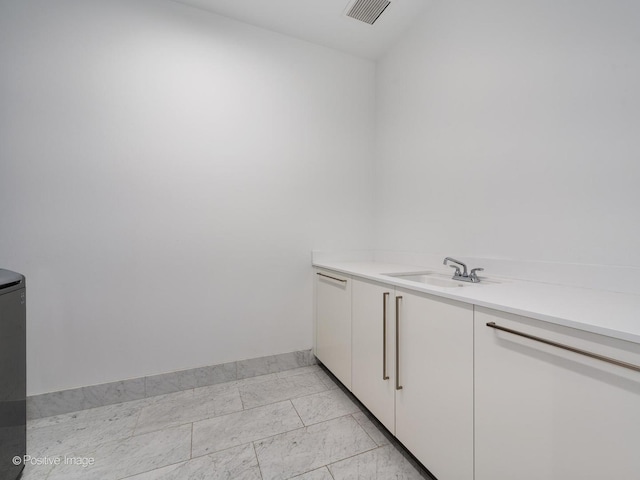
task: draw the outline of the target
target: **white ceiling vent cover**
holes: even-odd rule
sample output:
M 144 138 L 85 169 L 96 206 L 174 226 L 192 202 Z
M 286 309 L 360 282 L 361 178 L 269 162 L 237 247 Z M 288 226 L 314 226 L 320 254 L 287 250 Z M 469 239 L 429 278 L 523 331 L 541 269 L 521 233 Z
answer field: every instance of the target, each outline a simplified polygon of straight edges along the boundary
M 390 4 L 390 0 L 356 0 L 348 11 L 346 15 L 357 20 L 373 25 L 375 22 Z

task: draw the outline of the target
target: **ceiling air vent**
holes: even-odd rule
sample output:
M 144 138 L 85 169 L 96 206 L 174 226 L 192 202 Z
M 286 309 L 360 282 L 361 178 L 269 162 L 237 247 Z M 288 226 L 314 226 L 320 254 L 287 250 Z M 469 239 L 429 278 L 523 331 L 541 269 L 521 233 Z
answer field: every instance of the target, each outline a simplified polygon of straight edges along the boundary
M 372 25 L 376 21 L 389 5 L 391 1 L 385 0 L 356 0 L 348 11 L 347 16 Z

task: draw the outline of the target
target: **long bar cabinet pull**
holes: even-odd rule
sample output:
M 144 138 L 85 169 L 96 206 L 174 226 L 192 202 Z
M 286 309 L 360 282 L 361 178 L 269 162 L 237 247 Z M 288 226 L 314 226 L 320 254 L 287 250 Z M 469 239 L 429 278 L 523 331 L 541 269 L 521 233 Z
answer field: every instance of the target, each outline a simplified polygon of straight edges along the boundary
M 519 336 L 545 344 L 569 351 L 615 365 L 635 371 L 640 372 L 640 366 L 618 360 L 612 358 L 587 351 L 549 340 L 498 325 L 494 322 L 488 322 L 485 326 L 492 328 Z
M 384 292 L 383 295 L 383 380 L 387 380 L 390 378 L 387 374 L 387 370 L 386 351 L 387 351 L 386 344 L 386 339 L 387 335 L 386 331 L 387 319 L 387 301 L 389 296 L 389 292 Z
M 331 279 L 337 281 L 345 283 L 347 283 L 347 280 L 341 279 L 331 276 L 318 272 L 317 271 L 317 275 Z
M 399 331 L 400 307 L 400 300 L 404 297 L 400 296 L 396 296 L 395 307 L 396 305 L 396 341 L 395 376 L 395 386 L 396 390 L 400 390 L 404 387 L 400 385 L 399 372 L 399 356 L 400 351 L 399 346 L 399 340 L 400 336 Z

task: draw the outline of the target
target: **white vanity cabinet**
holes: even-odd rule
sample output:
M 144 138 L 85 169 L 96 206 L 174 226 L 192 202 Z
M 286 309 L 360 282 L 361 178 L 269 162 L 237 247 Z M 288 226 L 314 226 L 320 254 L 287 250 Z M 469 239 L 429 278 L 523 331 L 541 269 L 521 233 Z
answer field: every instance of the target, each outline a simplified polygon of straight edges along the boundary
M 396 392 L 396 437 L 440 480 L 472 480 L 474 475 L 473 454 L 473 306 L 467 304 L 429 295 L 396 288 L 396 300 L 398 304 L 398 388 Z
M 636 365 L 640 365 L 640 345 L 485 308 L 475 306 L 475 480 L 599 480 L 603 479 L 636 480 L 640 478 L 640 373 L 552 345 L 487 326 L 487 323 Z
M 316 355 L 355 395 L 439 480 L 640 480 L 640 344 L 453 300 L 368 279 L 316 269 Z
M 351 292 L 352 278 L 329 270 L 317 270 L 314 272 L 315 280 L 316 311 L 315 320 L 316 335 L 315 340 L 315 355 L 347 388 L 351 389 Z
M 376 417 L 391 433 L 395 433 L 395 315 L 394 311 L 395 291 L 393 286 L 353 279 L 352 289 L 352 392 Z
M 347 291 L 350 285 L 352 298 L 351 335 L 343 334 L 352 341 L 351 362 L 343 357 L 343 366 L 326 363 L 339 356 L 325 354 L 317 357 L 340 379 L 341 367 L 352 366 L 352 380 L 350 384 L 353 394 L 440 480 L 473 480 L 473 307 L 467 304 L 361 279 L 350 279 L 343 287 Z M 317 351 L 322 354 L 321 345 L 327 343 L 344 324 L 346 302 L 341 295 L 334 299 L 336 285 L 320 276 L 317 296 L 318 328 Z M 343 319 L 338 322 L 327 321 L 329 317 Z M 330 301 L 337 302 L 332 306 L 321 305 Z

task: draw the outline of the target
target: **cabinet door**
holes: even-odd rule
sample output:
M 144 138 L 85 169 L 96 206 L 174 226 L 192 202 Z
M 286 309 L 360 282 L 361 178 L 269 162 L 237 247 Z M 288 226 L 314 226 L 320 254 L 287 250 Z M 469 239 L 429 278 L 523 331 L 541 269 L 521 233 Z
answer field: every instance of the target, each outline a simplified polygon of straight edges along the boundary
M 473 480 L 473 309 L 470 305 L 431 296 L 411 293 L 396 288 L 396 297 L 400 297 L 398 322 L 399 332 L 399 383 L 402 389 L 396 391 L 396 437 L 440 480 Z
M 640 345 L 635 344 L 488 309 L 476 307 L 475 318 L 475 404 L 476 480 L 600 480 L 604 479 L 633 480 L 640 478 L 640 373 L 542 343 L 488 327 L 489 322 L 518 331 L 631 363 L 640 364 Z
M 317 271 L 316 279 L 316 356 L 347 388 L 351 389 L 351 278 L 330 271 Z
M 395 395 L 394 384 L 395 354 L 394 291 L 393 287 L 358 280 L 354 280 L 352 286 L 352 392 L 378 419 L 390 432 L 395 433 Z

